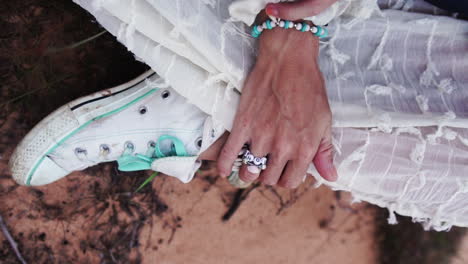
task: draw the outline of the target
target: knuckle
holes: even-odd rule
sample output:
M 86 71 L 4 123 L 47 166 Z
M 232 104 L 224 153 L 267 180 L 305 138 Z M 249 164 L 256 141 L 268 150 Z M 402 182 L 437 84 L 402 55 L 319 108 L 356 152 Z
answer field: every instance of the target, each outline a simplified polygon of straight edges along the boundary
M 277 180 L 268 178 L 266 178 L 262 180 L 262 183 L 269 186 L 273 186 L 277 184 Z
M 263 135 L 260 134 L 262 133 L 256 132 L 255 131 L 251 138 L 251 147 L 258 148 L 263 148 L 266 144 L 268 142 L 268 138 Z
M 300 185 L 301 181 L 301 180 L 295 173 L 294 175 L 290 172 L 281 177 L 279 184 L 280 186 L 285 188 L 292 189 L 296 188 Z
M 220 157 L 220 161 L 222 162 L 226 162 L 234 156 L 234 149 L 230 146 L 226 146 L 221 150 Z
M 250 127 L 251 122 L 252 124 L 252 119 L 250 115 L 245 114 L 241 114 L 238 119 L 236 123 L 237 127 L 238 125 L 240 129 L 244 130 Z
M 298 150 L 294 153 L 296 154 L 295 156 L 299 158 L 300 157 L 305 157 L 309 158 L 315 154 L 316 153 L 311 153 L 318 149 L 319 142 L 315 142 L 311 140 L 305 140 L 301 142 L 301 147 L 297 149 Z
M 297 189 L 300 185 L 300 183 L 294 183 L 292 184 L 287 186 L 286 188 L 291 189 Z
M 226 162 L 218 162 L 217 165 L 217 169 L 220 174 L 225 175 L 229 175 L 227 174 L 231 172 L 229 171 L 228 166 Z
M 231 161 L 231 156 L 232 150 L 228 148 L 223 148 L 221 151 L 217 164 L 217 167 L 219 172 L 224 174 L 228 173 L 228 170 L 230 170 L 229 166 L 232 165 L 233 161 Z
M 298 150 L 297 153 L 302 157 L 306 156 L 305 157 L 309 158 L 313 157 L 318 150 L 320 146 L 321 142 L 321 138 L 313 137 L 309 138 L 304 138 L 301 142 L 301 146 Z
M 306 147 L 308 148 L 303 148 L 299 149 L 295 155 L 296 160 L 300 163 L 304 163 L 308 161 L 313 157 L 314 153 L 312 153 L 312 148 L 310 147 Z
M 300 183 L 300 182 L 289 179 L 287 179 L 285 180 L 280 182 L 279 185 L 284 188 L 291 189 L 295 189 L 299 187 Z
M 274 131 L 276 130 L 276 126 L 275 122 L 274 122 L 270 119 L 266 120 L 263 120 L 265 121 L 259 123 L 258 126 L 260 128 L 261 132 L 268 131 Z
M 272 186 L 277 184 L 278 180 L 276 176 L 271 173 L 265 172 L 263 176 L 262 174 L 261 182 L 266 185 Z
M 286 157 L 287 157 L 286 153 L 281 151 L 280 149 L 275 148 L 271 153 L 269 159 L 269 166 L 275 166 L 280 165 L 280 162 L 287 159 Z
M 290 155 L 290 151 L 289 147 L 285 146 L 284 148 L 282 145 L 278 144 L 274 144 L 271 157 L 271 162 L 275 164 L 280 162 L 284 160 L 287 160 Z
M 254 174 L 246 173 L 244 173 L 240 175 L 240 179 L 245 182 L 251 182 L 257 179 L 258 176 Z

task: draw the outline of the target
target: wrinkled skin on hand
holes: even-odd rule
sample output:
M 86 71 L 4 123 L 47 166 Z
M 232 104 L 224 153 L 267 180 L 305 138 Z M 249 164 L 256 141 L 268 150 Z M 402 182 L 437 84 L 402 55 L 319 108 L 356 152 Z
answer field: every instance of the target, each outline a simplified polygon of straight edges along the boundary
M 313 162 L 321 176 L 327 180 L 332 181 L 336 180 L 337 174 L 332 161 L 333 157 L 331 139 L 331 115 L 323 79 L 317 63 L 318 53 L 318 39 L 311 34 L 290 30 L 276 28 L 264 32 L 260 38 L 259 56 L 256 64 L 247 79 L 242 92 L 241 100 L 231 133 L 218 158 L 218 168 L 221 175 L 226 176 L 230 174 L 234 160 L 245 143 L 249 143 L 251 152 L 258 157 L 268 155 L 267 169 L 258 174 L 247 170 L 245 164 L 240 171 L 240 177 L 243 181 L 250 182 L 258 179 L 262 182 L 269 185 L 278 185 L 289 188 L 295 188 L 301 184 L 306 174 L 309 164 Z

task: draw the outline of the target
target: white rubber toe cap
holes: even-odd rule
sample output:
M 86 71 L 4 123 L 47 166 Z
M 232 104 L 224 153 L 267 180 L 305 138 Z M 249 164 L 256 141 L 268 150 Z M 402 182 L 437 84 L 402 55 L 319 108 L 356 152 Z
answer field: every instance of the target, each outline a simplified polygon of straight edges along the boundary
M 60 179 L 66 176 L 71 172 L 65 170 L 56 164 L 53 160 L 46 156 L 38 166 L 31 177 L 29 185 L 34 186 L 45 185 L 51 183 Z
M 67 105 L 61 107 L 44 119 L 31 130 L 20 143 L 10 158 L 9 165 L 10 166 L 12 175 L 15 181 L 22 185 L 29 185 L 28 180 L 35 177 L 38 173 L 37 168 L 34 172 L 34 177 L 30 177 L 30 173 L 36 165 L 43 169 L 46 166 L 55 167 L 51 165 L 38 164 L 44 155 L 47 155 L 48 150 L 58 142 L 66 135 L 81 125 Z M 44 162 L 49 163 L 49 158 L 45 157 Z M 40 185 L 31 182 L 30 185 Z M 39 178 L 43 178 L 42 174 Z M 48 172 L 54 174 L 54 172 Z

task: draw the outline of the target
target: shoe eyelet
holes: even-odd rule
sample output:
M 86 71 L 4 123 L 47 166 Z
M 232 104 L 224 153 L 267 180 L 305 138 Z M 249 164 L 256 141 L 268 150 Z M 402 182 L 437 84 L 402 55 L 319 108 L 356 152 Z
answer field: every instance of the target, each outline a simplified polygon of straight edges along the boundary
M 171 94 L 170 91 L 166 90 L 162 92 L 161 95 L 162 99 L 167 99 L 170 95 Z
M 126 143 L 125 141 L 124 148 L 127 149 L 131 150 L 133 151 L 135 147 L 133 143 L 129 141 L 127 141 Z
M 100 152 L 104 154 L 108 154 L 110 153 L 110 149 L 109 145 L 105 144 L 101 144 L 103 145 L 100 145 Z
M 147 107 L 145 106 L 141 106 L 139 109 L 139 113 L 142 115 L 146 114 L 147 112 Z
M 149 141 L 148 143 L 148 147 L 151 148 L 155 148 L 156 147 L 156 143 L 153 141 Z
M 203 141 L 201 137 L 200 137 L 196 139 L 195 144 L 199 149 L 202 147 L 202 143 Z
M 87 150 L 82 148 L 77 147 L 74 151 L 75 155 L 79 156 L 80 155 L 87 155 Z

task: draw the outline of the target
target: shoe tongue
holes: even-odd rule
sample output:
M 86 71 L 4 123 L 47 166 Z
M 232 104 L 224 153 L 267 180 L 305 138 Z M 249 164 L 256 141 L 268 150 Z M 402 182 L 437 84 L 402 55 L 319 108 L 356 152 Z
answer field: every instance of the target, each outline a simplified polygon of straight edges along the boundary
M 176 150 L 174 144 L 174 142 L 168 139 L 167 139 L 159 142 L 159 150 L 165 157 L 176 156 L 177 156 Z
M 162 135 L 158 140 L 156 146 L 155 153 L 157 158 L 160 158 L 174 156 L 186 156 L 188 155 L 183 142 L 179 139 L 176 137 L 168 135 Z

